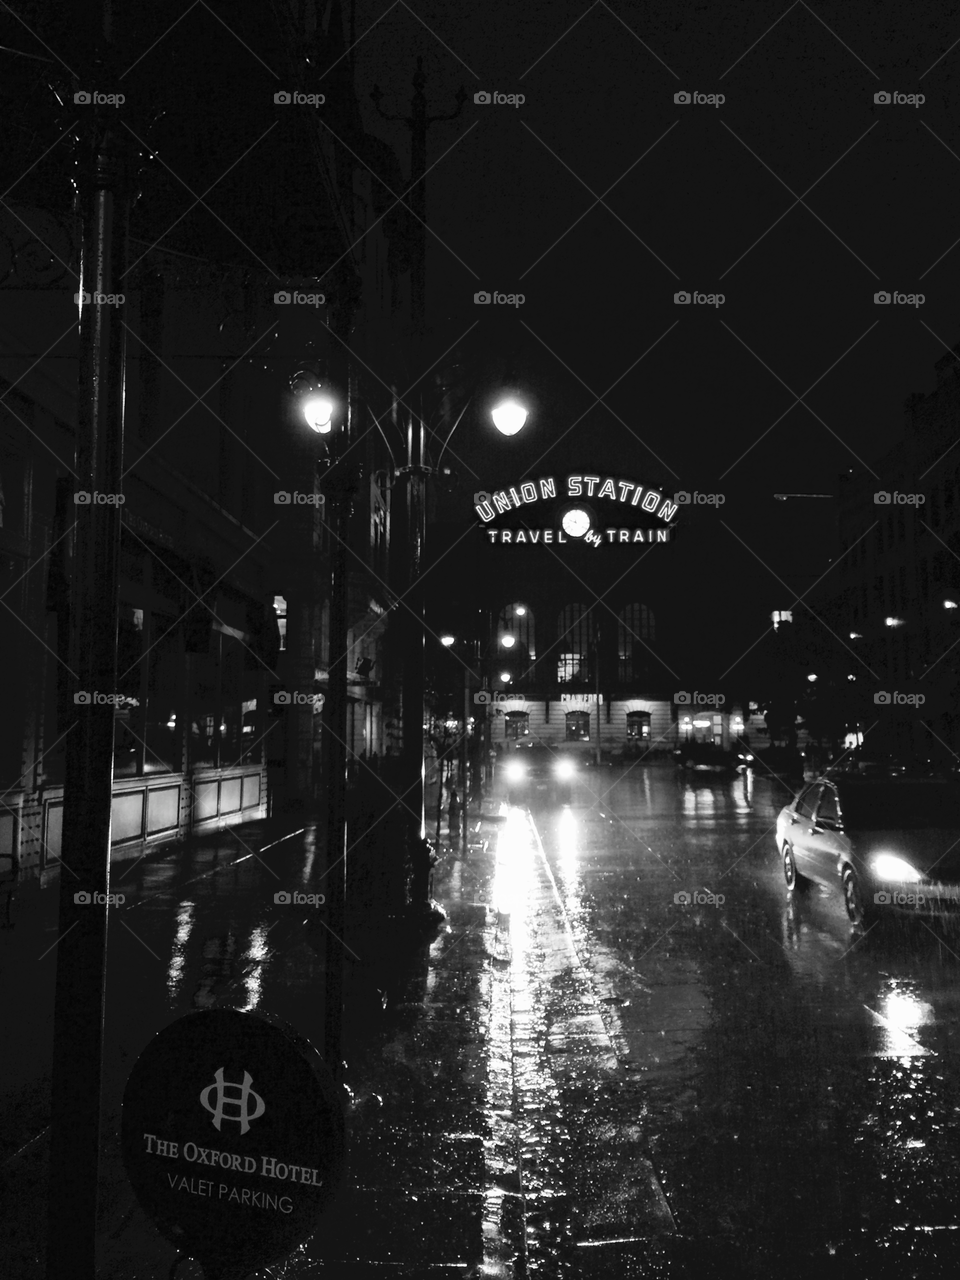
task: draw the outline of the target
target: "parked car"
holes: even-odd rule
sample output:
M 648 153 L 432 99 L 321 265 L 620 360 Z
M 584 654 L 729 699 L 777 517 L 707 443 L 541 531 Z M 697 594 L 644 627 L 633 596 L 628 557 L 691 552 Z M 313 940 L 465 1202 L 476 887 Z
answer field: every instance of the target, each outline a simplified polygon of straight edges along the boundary
M 509 804 L 517 804 L 539 799 L 564 804 L 571 803 L 573 782 L 592 761 L 591 752 L 578 744 L 566 743 L 553 746 L 539 741 L 523 742 L 507 755 L 502 766 Z
M 844 753 L 830 766 L 822 771 L 826 775 L 850 775 L 900 777 L 949 777 L 958 775 L 957 758 L 944 753 L 925 756 L 912 755 L 906 756 L 892 752 L 884 752 L 861 747 Z
M 682 768 L 696 771 L 722 773 L 743 772 L 753 763 L 753 754 L 743 749 L 726 750 L 717 744 L 691 742 L 682 745 L 673 752 L 674 761 Z
M 805 879 L 841 889 L 848 917 L 856 926 L 874 923 L 885 908 L 914 914 L 951 915 L 960 912 L 960 780 L 947 778 L 876 777 L 834 774 L 820 778 L 808 785 L 778 815 L 776 830 L 777 847 L 788 889 L 793 890 Z

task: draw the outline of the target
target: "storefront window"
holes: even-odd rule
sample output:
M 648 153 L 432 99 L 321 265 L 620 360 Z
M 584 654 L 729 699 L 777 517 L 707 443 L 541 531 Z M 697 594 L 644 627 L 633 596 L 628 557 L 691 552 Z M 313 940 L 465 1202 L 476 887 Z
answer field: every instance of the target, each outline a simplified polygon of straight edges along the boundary
M 236 637 L 220 634 L 220 665 L 221 679 L 220 702 L 221 711 L 219 763 L 221 767 L 232 767 L 240 762 L 240 732 L 242 713 L 242 682 L 244 646 Z
M 145 773 L 178 771 L 181 767 L 181 736 L 182 732 L 181 687 L 182 659 L 179 633 L 175 626 L 175 618 L 155 613 L 152 617 L 151 648 L 148 655 L 148 668 L 145 731 Z
M 189 739 L 191 768 L 215 767 L 231 768 L 243 763 L 259 763 L 262 758 L 262 747 L 257 734 L 257 698 L 259 675 L 245 670 L 246 645 L 235 636 L 214 632 L 211 638 L 213 656 L 195 655 L 191 657 L 192 681 Z
M 140 773 L 143 754 L 143 700 L 142 696 L 144 636 L 144 612 L 122 602 L 119 613 L 117 679 L 116 691 L 109 691 L 116 696 L 114 723 L 114 777 L 136 776 Z
M 628 741 L 649 740 L 651 729 L 651 716 L 649 712 L 639 711 L 627 712 L 626 723 L 626 734 Z
M 219 689 L 218 659 L 205 654 L 192 654 L 189 659 L 191 675 L 189 710 L 189 764 L 191 769 L 215 767 L 217 758 L 217 741 Z
M 507 712 L 505 716 L 505 736 L 508 740 L 521 738 L 529 735 L 529 712 Z

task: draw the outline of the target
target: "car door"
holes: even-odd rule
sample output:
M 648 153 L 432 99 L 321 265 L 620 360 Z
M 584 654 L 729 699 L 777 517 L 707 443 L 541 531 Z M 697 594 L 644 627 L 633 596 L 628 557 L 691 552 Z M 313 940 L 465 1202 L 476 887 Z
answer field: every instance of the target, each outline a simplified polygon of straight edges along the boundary
M 814 782 L 799 797 L 792 812 L 788 814 L 786 836 L 792 847 L 797 868 L 801 875 L 813 876 L 811 842 L 814 832 L 814 816 L 819 798 L 822 784 Z
M 845 847 L 837 791 L 830 783 L 824 783 L 821 788 L 810 833 L 806 837 L 810 860 L 810 874 L 812 878 L 828 883 L 836 881 L 838 860 Z

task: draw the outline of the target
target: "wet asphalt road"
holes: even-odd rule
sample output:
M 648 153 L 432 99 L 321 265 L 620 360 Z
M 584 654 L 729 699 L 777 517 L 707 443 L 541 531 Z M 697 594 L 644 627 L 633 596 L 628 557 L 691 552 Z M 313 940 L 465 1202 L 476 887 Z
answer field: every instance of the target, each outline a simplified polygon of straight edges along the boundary
M 502 809 L 499 824 L 485 823 L 490 849 L 449 863 L 437 887 L 453 924 L 406 977 L 383 930 L 350 938 L 365 960 L 353 966 L 356 1015 L 347 1053 L 357 1108 L 351 1119 L 355 1155 L 349 1195 L 333 1221 L 274 1275 L 454 1275 L 650 1279 L 933 1280 L 957 1274 L 960 1257 L 960 1096 L 955 1065 L 960 1005 L 960 931 L 914 921 L 852 933 L 840 897 L 812 887 L 790 898 L 774 844 L 774 817 L 790 792 L 772 780 L 685 778 L 666 765 L 592 773 L 566 808 L 547 803 Z M 323 858 L 310 827 L 271 844 L 244 831 L 161 860 L 116 867 L 114 885 L 128 900 L 113 921 L 105 1039 L 105 1179 L 118 1194 L 106 1232 L 109 1280 L 164 1280 L 172 1253 L 132 1207 L 113 1142 L 124 1081 L 152 1033 L 178 1015 L 219 1004 L 279 1014 L 321 1047 L 324 959 L 302 929 L 304 912 L 274 904 L 277 889 L 322 890 Z M 21 977 L 7 1021 L 33 1029 L 6 1064 L 0 1099 L 10 1150 L 45 1124 L 43 1099 L 29 1091 L 48 1063 L 55 917 L 31 919 L 25 903 L 6 964 Z M 33 1243 L 28 1231 L 18 1245 L 24 1277 Z M 29 1170 L 19 1169 L 13 1180 L 22 1199 Z M 42 1214 L 25 1223 L 42 1233 Z
M 617 1126 L 637 1125 L 679 1232 L 704 1243 L 703 1257 L 746 1276 L 935 1276 L 955 1274 L 960 1256 L 960 1106 L 956 1053 L 960 1045 L 960 928 L 916 921 L 887 921 L 861 937 L 850 929 L 840 895 L 809 885 L 792 897 L 786 889 L 775 848 L 774 821 L 791 792 L 774 780 L 689 777 L 664 766 L 600 771 L 579 787 L 571 807 L 532 803 L 531 816 L 628 1086 L 607 1091 L 604 1105 Z M 574 1087 L 560 1101 L 571 1115 L 584 1104 Z M 686 892 L 704 900 L 678 903 L 674 895 Z M 623 1260 L 636 1256 L 626 1240 Z

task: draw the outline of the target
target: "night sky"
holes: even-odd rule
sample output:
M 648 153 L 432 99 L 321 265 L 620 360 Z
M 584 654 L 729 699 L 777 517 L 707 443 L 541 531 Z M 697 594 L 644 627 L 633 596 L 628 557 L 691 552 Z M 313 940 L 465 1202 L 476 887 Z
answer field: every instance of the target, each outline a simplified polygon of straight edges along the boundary
M 511 476 L 590 468 L 628 474 L 676 489 L 724 494 L 726 503 L 686 513 L 683 535 L 670 550 L 685 627 L 710 616 L 725 659 L 755 636 L 756 616 L 745 607 L 783 608 L 822 573 L 832 551 L 833 502 L 828 499 L 773 500 L 774 492 L 836 493 L 839 471 L 872 467 L 901 434 L 905 397 L 934 386 L 933 362 L 958 340 L 960 138 L 954 114 L 960 51 L 960 7 L 948 6 L 804 5 L 597 4 L 418 6 L 357 5 L 357 81 L 379 83 L 389 112 L 405 110 L 417 55 L 423 56 L 431 112 L 449 112 L 461 82 L 470 96 L 459 119 L 431 126 L 428 149 L 429 277 L 428 305 L 436 356 L 462 335 L 465 350 L 511 357 L 537 393 L 537 415 L 525 435 L 506 442 L 466 418 L 453 445 L 469 484 L 488 489 Z M 407 161 L 406 129 L 380 121 L 365 101 L 365 119 Z M 522 307 L 473 305 L 478 288 L 526 295 Z M 526 95 L 522 106 L 473 104 L 476 90 Z M 673 304 L 675 291 L 725 294 L 723 306 Z M 921 306 L 874 304 L 880 289 L 926 296 Z M 923 105 L 873 103 L 877 91 L 925 95 Z M 673 103 L 681 90 L 726 96 L 723 105 Z
M 753 642 L 763 618 L 815 583 L 832 555 L 835 503 L 829 498 L 774 501 L 775 492 L 836 494 L 841 470 L 871 468 L 902 432 L 904 398 L 934 386 L 934 362 L 958 341 L 960 138 L 955 109 L 960 63 L 960 6 L 805 4 L 578 3 L 457 5 L 359 0 L 344 6 L 363 129 L 388 144 L 409 174 L 409 131 L 380 118 L 368 95 L 376 83 L 387 113 L 406 114 L 418 57 L 422 58 L 430 113 L 451 113 L 461 84 L 469 97 L 459 117 L 430 127 L 427 150 L 428 284 L 423 373 L 456 357 L 465 376 L 490 387 L 511 371 L 531 395 L 534 412 L 522 435 L 506 441 L 483 420 L 480 396 L 465 416 L 446 457 L 460 486 L 438 511 L 450 524 L 435 546 L 472 521 L 472 493 L 538 475 L 583 470 L 626 475 L 663 490 L 723 494 L 724 503 L 685 510 L 681 536 L 660 560 L 675 584 L 675 623 L 691 635 L 710 619 L 709 663 L 725 669 Z M 207 201 L 266 261 L 281 265 L 295 227 L 315 211 L 318 268 L 323 266 L 322 192 L 271 93 L 285 78 L 271 8 L 164 3 L 132 12 L 133 48 L 148 50 L 124 80 L 132 95 L 126 115 L 164 153 L 191 181 L 216 180 Z M 174 222 L 191 198 L 161 166 L 153 165 L 137 215 Z M 246 251 L 224 227 L 197 209 L 179 221 L 163 243 L 190 253 L 193 223 L 237 261 Z M 82 24 L 32 11 L 23 12 L 78 64 Z M 59 122 L 44 112 L 39 81 L 29 101 L 35 154 L 54 141 Z M 316 82 L 331 98 L 322 120 L 346 128 L 335 108 L 349 58 Z M 7 45 L 43 53 L 45 48 L 11 17 L 3 25 Z M 479 289 L 525 296 L 522 306 L 473 304 Z M 879 290 L 924 295 L 923 305 L 874 305 Z M 722 306 L 674 304 L 680 290 L 725 296 Z M 474 103 L 477 91 L 524 96 L 523 105 Z M 874 103 L 878 91 L 926 97 L 922 105 Z M 680 91 L 725 97 L 723 104 L 674 102 Z M 27 84 L 35 65 L 15 59 L 4 64 Z M 304 40 L 304 54 L 323 64 L 324 45 Z M 392 355 L 373 374 L 393 381 Z M 55 147 L 36 170 L 64 161 Z M 151 95 L 165 114 L 151 119 Z M 393 190 L 399 173 L 379 175 Z

